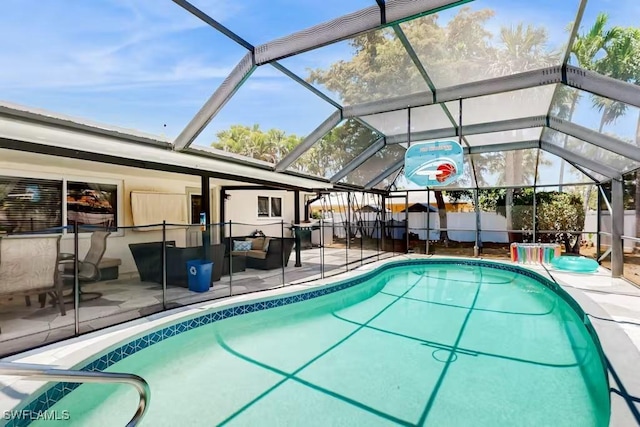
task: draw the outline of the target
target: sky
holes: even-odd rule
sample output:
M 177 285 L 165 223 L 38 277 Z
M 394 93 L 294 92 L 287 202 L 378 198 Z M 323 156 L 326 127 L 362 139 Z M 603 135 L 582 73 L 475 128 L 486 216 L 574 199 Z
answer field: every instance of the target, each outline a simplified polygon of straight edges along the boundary
M 177 136 L 245 54 L 245 49 L 168 0 L 2 0 L 3 12 L 0 16 L 0 55 L 4 62 L 0 70 L 0 100 L 173 138 Z M 216 133 L 234 124 L 260 124 L 263 129 L 278 128 L 304 137 L 333 113 L 334 108 L 271 66 L 267 65 L 258 68 L 212 121 L 195 143 L 209 146 Z M 376 5 L 374 0 L 325 0 L 321 1 L 281 0 L 193 0 L 193 4 L 251 43 L 257 45 L 359 9 Z M 475 9 L 490 8 L 497 12 L 487 27 L 495 32 L 503 25 L 514 25 L 523 20 L 545 25 L 555 47 L 561 47 L 567 39 L 566 27 L 575 15 L 579 0 L 477 0 L 468 4 Z M 305 78 L 309 68 L 326 67 L 333 62 L 351 57 L 348 42 L 340 42 L 284 60 L 280 63 Z M 609 11 L 611 25 L 636 25 L 640 20 L 640 3 L 636 0 L 589 0 L 583 22 L 592 22 L 599 11 Z M 634 107 L 620 121 L 604 130 L 630 138 L 634 136 L 638 111 Z M 584 96 L 574 120 L 581 125 L 593 128 L 600 116 Z M 441 12 L 440 21 L 443 25 L 458 9 Z

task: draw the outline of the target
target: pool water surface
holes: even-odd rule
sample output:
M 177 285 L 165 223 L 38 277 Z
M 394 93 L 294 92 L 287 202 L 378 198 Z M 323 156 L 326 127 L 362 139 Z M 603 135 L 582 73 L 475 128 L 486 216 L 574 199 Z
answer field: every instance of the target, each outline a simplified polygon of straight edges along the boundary
M 298 303 L 230 318 L 193 329 L 148 347 L 110 366 L 106 371 L 138 373 L 150 383 L 152 400 L 142 426 L 189 426 L 212 425 L 247 426 L 363 426 L 406 425 L 452 426 L 607 426 L 609 421 L 609 392 L 598 349 L 578 315 L 561 297 L 538 281 L 516 272 L 481 266 L 424 264 L 389 268 L 365 282 L 342 291 Z M 68 410 L 71 418 L 65 425 L 90 426 L 125 425 L 137 408 L 137 392 L 125 385 L 82 384 L 50 409 Z M 30 425 L 53 425 L 40 420 Z

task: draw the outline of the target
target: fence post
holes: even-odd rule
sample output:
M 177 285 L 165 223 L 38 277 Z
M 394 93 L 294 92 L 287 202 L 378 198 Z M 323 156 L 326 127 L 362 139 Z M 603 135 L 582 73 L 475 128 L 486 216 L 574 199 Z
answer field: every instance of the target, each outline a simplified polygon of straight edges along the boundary
M 427 217 L 426 226 L 427 230 L 426 237 L 426 245 L 425 250 L 427 256 L 430 252 L 430 216 L 431 212 L 430 199 L 430 192 L 431 191 L 427 190 Z
M 163 310 L 167 310 L 166 300 L 167 278 L 167 266 L 166 243 L 166 220 L 163 220 L 162 229 L 162 264 L 161 262 L 162 268 L 162 300 Z
M 347 250 L 350 246 L 350 227 L 351 205 L 351 192 L 347 192 L 347 206 L 346 227 L 346 244 Z
M 232 291 L 233 261 L 232 263 L 233 241 L 232 226 L 232 222 L 230 219 L 229 224 L 229 295 L 231 296 L 233 295 Z M 224 228 L 224 223 L 223 226 Z
M 474 250 L 474 257 L 478 257 L 480 254 L 482 246 L 481 239 L 481 222 L 479 206 L 479 200 L 478 187 L 474 191 L 474 197 L 476 228 L 476 232 Z M 534 204 L 535 207 L 535 201 Z
M 596 259 L 600 261 L 601 253 L 601 218 L 602 210 L 601 212 L 602 196 L 601 190 L 602 189 L 598 188 L 597 193 L 597 208 L 596 213 L 597 211 L 596 220 L 597 221 L 596 228 Z M 635 184 L 639 185 L 640 183 Z
M 376 236 L 376 251 L 377 261 L 381 260 L 380 259 L 380 235 L 381 237 L 380 230 L 380 222 L 377 218 L 375 224 L 375 226 L 376 230 L 377 228 L 378 236 Z
M 74 221 L 74 330 L 76 335 L 80 335 L 79 318 L 79 304 L 80 300 L 79 277 L 79 228 L 77 222 L 78 221 Z M 63 298 L 62 295 L 58 295 L 58 298 Z M 64 304 L 64 301 L 61 302 Z
M 284 222 L 285 221 L 281 220 L 281 242 L 280 246 L 281 258 L 282 280 L 282 285 L 284 288 L 285 284 L 285 266 L 284 245 Z M 296 243 L 295 243 L 297 246 L 300 239 L 295 239 Z M 298 247 L 296 253 L 300 253 Z M 295 232 L 295 227 L 294 230 Z
M 345 255 L 345 266 L 347 273 L 349 270 L 349 258 L 348 254 L 349 248 L 349 227 L 351 227 L 347 224 L 348 225 L 347 230 L 346 236 Z
M 533 226 L 533 236 L 532 243 L 536 243 L 536 238 L 537 218 L 537 205 L 536 192 L 536 188 L 534 185 L 533 191 L 534 189 L 533 198 L 533 216 L 532 220 Z
M 321 274 L 321 278 L 324 278 L 324 229 L 323 220 L 321 217 L 320 222 L 320 260 Z

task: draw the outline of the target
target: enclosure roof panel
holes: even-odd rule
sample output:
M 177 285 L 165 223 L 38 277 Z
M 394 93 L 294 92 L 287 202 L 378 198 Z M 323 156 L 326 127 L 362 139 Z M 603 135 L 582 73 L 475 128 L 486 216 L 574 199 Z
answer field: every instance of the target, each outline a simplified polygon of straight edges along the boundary
M 465 188 L 523 185 L 549 185 L 607 180 L 640 167 L 638 120 L 640 112 L 640 18 L 635 2 L 595 0 L 540 1 L 374 0 L 300 2 L 240 0 L 224 7 L 214 0 L 143 0 L 131 4 L 108 0 L 92 7 L 72 5 L 70 0 L 60 0 L 54 5 L 29 0 L 7 3 L 0 18 L 0 55 L 13 66 L 0 69 L 0 114 L 6 146 L 21 141 L 38 146 L 54 145 L 61 149 L 63 133 L 77 150 L 144 161 L 132 146 L 154 158 L 193 167 L 252 170 L 261 177 L 319 187 L 329 181 L 361 188 L 386 189 L 402 180 L 403 154 L 408 142 L 459 140 L 465 149 L 467 176 L 461 182 Z M 511 160 L 524 162 L 513 172 L 508 165 Z

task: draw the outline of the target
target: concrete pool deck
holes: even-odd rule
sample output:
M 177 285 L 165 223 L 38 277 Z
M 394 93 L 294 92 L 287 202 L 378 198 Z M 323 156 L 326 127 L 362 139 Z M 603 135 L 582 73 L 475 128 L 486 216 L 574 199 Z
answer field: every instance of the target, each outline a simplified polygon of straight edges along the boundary
M 607 270 L 601 268 L 595 273 L 586 275 L 548 270 L 541 266 L 523 265 L 559 283 L 582 307 L 589 317 L 598 334 L 609 365 L 612 412 L 610 426 L 636 426 L 640 424 L 640 368 L 640 289 L 621 279 L 611 279 Z M 93 354 L 100 353 L 119 342 L 125 341 L 150 329 L 190 316 L 194 316 L 212 308 L 225 307 L 240 303 L 314 288 L 342 279 L 353 277 L 384 264 L 389 260 L 364 265 L 351 272 L 309 284 L 297 285 L 256 294 L 249 294 L 211 302 L 207 302 L 153 315 L 148 317 L 3 359 L 3 361 L 58 365 L 63 368 L 73 368 Z M 44 385 L 42 382 L 23 381 L 18 378 L 0 376 L 0 408 L 8 409 L 19 405 L 20 401 Z M 397 256 L 392 260 L 440 258 L 456 258 L 410 254 Z M 497 262 L 493 259 L 485 261 Z

